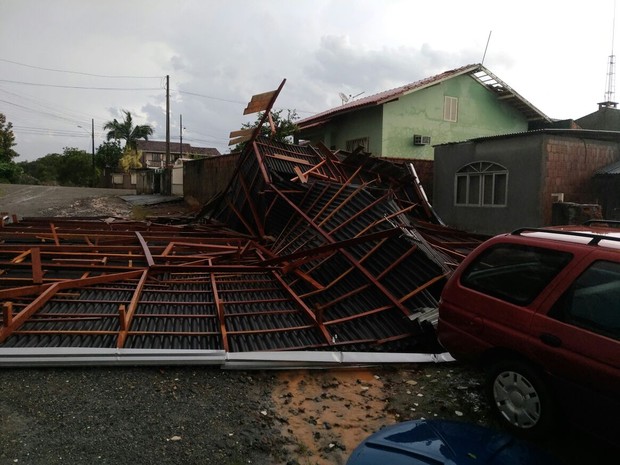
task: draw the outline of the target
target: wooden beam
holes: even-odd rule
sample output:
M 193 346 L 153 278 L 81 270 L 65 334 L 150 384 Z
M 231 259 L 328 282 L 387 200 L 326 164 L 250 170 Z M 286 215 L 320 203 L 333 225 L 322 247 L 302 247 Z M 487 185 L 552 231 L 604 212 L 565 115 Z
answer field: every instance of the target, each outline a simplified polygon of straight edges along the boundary
M 128 334 L 128 329 L 130 328 L 133 317 L 135 313 L 148 277 L 149 269 L 142 271 L 142 275 L 133 293 L 129 306 L 124 313 L 124 329 L 119 330 L 117 341 L 117 348 L 123 348 Z
M 215 278 L 215 273 L 211 273 L 210 277 L 213 296 L 213 300 L 216 307 L 220 330 L 220 334 L 222 339 L 222 347 L 227 353 L 230 349 L 226 325 L 225 314 L 225 304 L 221 299 L 219 293 L 217 282 Z
M 251 136 L 254 130 L 254 128 L 249 128 L 247 129 L 243 129 L 239 130 L 231 131 L 229 135 L 229 138 L 243 137 L 247 136 Z
M 97 284 L 113 282 L 128 279 L 132 279 L 140 275 L 140 271 L 130 272 L 91 277 L 83 279 L 60 281 L 48 285 L 38 286 L 29 286 L 23 295 L 26 295 L 36 289 L 42 290 L 38 297 L 25 307 L 13 318 L 10 326 L 4 326 L 0 331 L 0 343 L 4 342 L 9 336 L 26 322 L 30 317 L 44 306 L 58 291 L 75 288 L 79 288 Z M 18 295 L 19 293 L 12 290 L 8 290 L 9 295 Z
M 287 161 L 308 166 L 315 166 L 314 164 L 304 159 L 302 159 L 281 154 L 265 154 L 265 156 L 285 161 Z
M 274 96 L 275 96 L 277 91 L 270 91 L 265 93 L 257 94 L 252 96 L 250 101 L 244 110 L 243 114 L 245 115 L 262 111 L 266 111 L 269 107 L 269 104 Z
M 33 284 L 37 285 L 43 283 L 43 274 L 41 262 L 41 253 L 39 247 L 35 247 L 31 249 L 31 258 L 32 268 Z

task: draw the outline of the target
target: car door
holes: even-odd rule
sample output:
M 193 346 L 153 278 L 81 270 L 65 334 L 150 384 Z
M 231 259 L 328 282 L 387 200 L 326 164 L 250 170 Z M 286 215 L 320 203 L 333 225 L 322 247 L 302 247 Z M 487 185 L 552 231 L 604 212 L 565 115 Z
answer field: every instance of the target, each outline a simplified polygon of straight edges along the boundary
M 561 286 L 554 291 L 532 319 L 530 345 L 531 356 L 547 371 L 556 391 L 557 398 L 577 421 L 591 421 L 595 419 L 607 428 L 617 429 L 617 418 L 620 413 L 620 317 L 620 260 L 610 258 L 608 251 L 595 250 L 578 269 L 574 269 Z
M 459 279 L 459 287 L 444 294 L 446 307 L 460 309 L 462 314 L 469 317 L 468 325 L 462 324 L 469 333 L 484 341 L 488 347 L 502 347 L 518 352 L 523 352 L 527 350 L 531 320 L 535 310 L 546 293 L 546 288 L 571 260 L 573 255 L 567 252 L 520 243 L 514 243 L 505 241 L 492 245 L 485 249 L 466 267 Z M 462 323 L 467 321 L 463 318 Z

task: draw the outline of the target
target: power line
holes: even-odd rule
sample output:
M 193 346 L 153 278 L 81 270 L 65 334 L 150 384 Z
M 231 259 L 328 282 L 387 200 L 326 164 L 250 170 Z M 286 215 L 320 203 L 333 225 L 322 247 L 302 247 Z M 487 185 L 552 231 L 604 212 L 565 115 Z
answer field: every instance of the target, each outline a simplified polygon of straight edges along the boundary
M 247 105 L 248 101 L 238 101 L 216 97 L 206 95 L 194 92 L 177 90 L 178 94 L 183 94 L 195 96 L 224 102 L 238 104 L 243 105 Z M 296 112 L 301 113 L 315 114 L 319 112 L 314 111 L 299 110 L 295 110 Z M 277 110 L 279 109 L 283 110 L 283 108 L 273 108 Z
M 43 111 L 37 110 L 5 100 L 0 99 L 0 102 L 2 102 L 22 109 L 28 111 L 36 113 L 67 121 L 74 123 L 78 120 L 76 120 L 61 116 L 51 113 Z
M 43 135 L 52 136 L 58 136 L 76 138 L 90 138 L 92 133 L 83 133 L 78 131 L 57 129 L 43 128 L 23 126 L 18 125 L 13 127 L 13 129 L 21 134 Z
M 45 104 L 45 100 L 37 99 L 32 97 L 10 92 L 0 87 L 0 92 L 4 93 L 17 98 L 25 100 L 31 104 L 44 109 L 34 108 L 22 105 L 9 101 L 4 100 L 4 102 L 14 106 L 18 106 L 23 109 L 29 111 L 49 115 L 56 115 L 63 116 L 66 118 L 71 118 L 76 121 L 83 121 L 86 116 L 93 117 L 89 114 L 83 113 L 64 108 L 59 105 L 51 103 Z
M 72 89 L 92 90 L 115 91 L 148 91 L 161 90 L 161 88 L 119 88 L 97 87 L 76 86 L 60 85 L 33 83 L 0 79 L 0 82 L 41 87 L 63 88 Z
M 141 79 L 158 79 L 162 76 L 141 76 L 119 75 L 103 75 L 91 73 L 82 72 L 49 68 L 41 67 L 17 62 L 5 59 L 0 59 L 0 61 L 34 69 L 36 69 L 54 72 L 72 74 L 88 76 L 94 77 L 111 78 L 118 78 Z
M 186 91 L 177 90 L 177 92 L 181 94 L 185 94 L 195 96 L 209 99 L 226 102 L 229 103 L 233 103 L 242 105 L 246 105 L 248 103 L 246 102 L 236 101 L 232 100 L 215 97 L 197 93 Z

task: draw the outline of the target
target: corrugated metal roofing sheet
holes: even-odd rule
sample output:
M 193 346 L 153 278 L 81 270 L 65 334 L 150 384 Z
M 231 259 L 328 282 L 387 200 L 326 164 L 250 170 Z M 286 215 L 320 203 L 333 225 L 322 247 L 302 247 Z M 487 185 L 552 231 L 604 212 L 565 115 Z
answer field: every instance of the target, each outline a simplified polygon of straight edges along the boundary
M 594 175 L 616 175 L 620 174 L 620 161 L 619 161 L 606 166 L 595 171 Z

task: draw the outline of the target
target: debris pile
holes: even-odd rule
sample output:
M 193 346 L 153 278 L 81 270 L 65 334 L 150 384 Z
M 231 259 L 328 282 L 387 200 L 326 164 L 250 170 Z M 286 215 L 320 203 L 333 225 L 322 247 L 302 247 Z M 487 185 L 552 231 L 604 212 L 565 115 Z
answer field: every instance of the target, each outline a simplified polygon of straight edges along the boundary
M 399 165 L 358 152 L 339 153 L 322 146 L 286 144 L 258 136 L 260 125 L 254 130 L 233 132 L 247 144 L 227 190 L 203 208 L 199 215 L 179 225 L 96 218 L 31 218 L 3 224 L 0 230 L 0 300 L 3 304 L 0 325 L 0 359 L 7 354 L 17 358 L 16 348 L 69 348 L 81 356 L 112 350 L 213 351 L 227 353 L 264 351 L 423 352 L 435 350 L 428 326 L 444 283 L 453 268 L 482 239 L 444 226 L 427 201 L 412 164 Z M 248 111 L 263 111 L 265 123 L 279 90 L 253 98 Z

